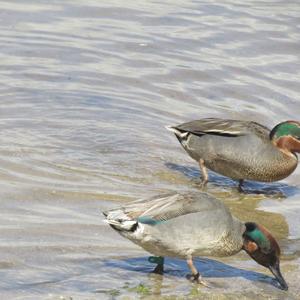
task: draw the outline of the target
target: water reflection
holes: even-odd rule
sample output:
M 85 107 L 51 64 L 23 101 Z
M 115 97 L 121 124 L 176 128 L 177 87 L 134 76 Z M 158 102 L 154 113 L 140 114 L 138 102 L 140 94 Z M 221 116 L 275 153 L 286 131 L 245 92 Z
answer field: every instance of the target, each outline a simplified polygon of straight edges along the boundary
M 165 293 L 165 286 L 163 283 L 164 278 L 183 281 L 183 280 L 189 272 L 189 270 L 184 260 L 167 258 L 166 262 L 164 275 L 153 274 L 152 272 L 153 266 L 147 263 L 147 257 L 139 257 L 135 258 L 128 258 L 120 260 L 108 260 L 103 264 L 113 272 L 119 272 L 113 269 L 121 269 L 127 272 L 136 272 L 144 274 L 148 274 L 147 277 L 141 275 L 141 281 L 138 286 L 142 285 L 151 290 L 151 294 L 155 294 L 159 295 Z M 186 285 L 193 289 L 196 287 L 207 290 L 212 289 L 225 288 L 226 282 L 229 287 L 236 277 L 241 278 L 241 277 L 254 283 L 267 284 L 278 288 L 278 282 L 273 278 L 271 274 L 264 274 L 256 271 L 246 270 L 239 267 L 232 266 L 217 260 L 206 258 L 202 258 L 200 259 L 195 259 L 196 266 L 200 273 L 209 285 L 209 289 L 203 286 L 191 283 L 186 278 Z M 226 279 L 220 285 L 220 282 L 213 280 L 216 278 L 221 278 Z
M 300 191 L 298 187 L 290 185 L 285 183 L 279 182 L 265 183 L 253 181 L 245 181 L 244 185 L 244 189 L 243 193 L 248 194 L 262 194 L 279 199 L 282 198 L 290 197 L 299 193 Z M 194 182 L 199 181 L 200 183 L 201 173 L 199 168 L 167 162 L 166 161 L 165 166 L 170 170 L 179 172 Z M 227 190 L 232 190 L 238 186 L 238 181 L 235 181 L 227 177 L 223 176 L 209 170 L 209 182 L 215 186 L 224 188 Z

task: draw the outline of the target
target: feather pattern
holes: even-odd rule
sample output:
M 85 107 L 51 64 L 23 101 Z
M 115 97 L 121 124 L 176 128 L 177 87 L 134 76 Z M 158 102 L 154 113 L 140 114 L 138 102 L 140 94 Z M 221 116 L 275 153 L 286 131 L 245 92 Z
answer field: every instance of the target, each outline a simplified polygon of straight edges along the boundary
M 255 122 L 249 121 L 250 122 L 235 120 L 226 119 L 208 118 L 204 118 L 206 119 L 197 120 L 189 122 L 173 127 L 173 128 L 178 130 L 182 132 L 189 132 L 198 135 L 211 134 L 223 136 L 243 136 L 252 133 L 257 133 L 260 137 L 264 139 L 268 139 L 269 134 L 270 130 L 266 127 L 262 125 Z
M 105 213 L 107 221 L 115 230 L 116 222 L 120 224 L 117 229 L 119 233 L 155 255 L 164 256 L 186 257 L 189 255 L 209 255 L 226 256 L 238 252 L 242 246 L 242 235 L 245 229 L 244 224 L 239 221 L 232 216 L 226 206 L 220 201 L 205 193 L 197 192 L 190 192 L 188 193 L 169 193 L 161 196 L 138 200 L 109 211 Z M 134 222 L 136 225 L 132 231 L 132 223 L 128 226 L 129 222 Z
M 267 182 L 280 180 L 291 174 L 297 166 L 298 161 L 296 155 L 281 148 L 271 139 L 270 130 L 266 127 L 255 122 L 212 118 L 198 120 L 189 122 L 177 126 L 167 127 L 172 130 L 183 147 L 192 158 L 198 162 L 203 161 L 204 166 L 216 172 L 237 180 L 253 180 Z M 293 149 L 300 149 L 300 143 L 296 139 L 292 141 L 297 144 Z M 282 143 L 285 145 L 293 145 L 290 143 Z M 290 141 L 291 137 L 284 137 Z

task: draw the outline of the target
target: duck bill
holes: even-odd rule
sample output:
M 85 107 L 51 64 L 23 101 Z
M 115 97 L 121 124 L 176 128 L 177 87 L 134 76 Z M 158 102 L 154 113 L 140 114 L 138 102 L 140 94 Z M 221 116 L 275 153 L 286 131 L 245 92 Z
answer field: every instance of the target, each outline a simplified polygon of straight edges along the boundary
M 274 265 L 276 266 L 269 266 L 269 268 L 270 270 L 277 280 L 279 282 L 281 289 L 286 290 L 288 290 L 288 286 L 282 275 L 280 271 L 279 264 Z

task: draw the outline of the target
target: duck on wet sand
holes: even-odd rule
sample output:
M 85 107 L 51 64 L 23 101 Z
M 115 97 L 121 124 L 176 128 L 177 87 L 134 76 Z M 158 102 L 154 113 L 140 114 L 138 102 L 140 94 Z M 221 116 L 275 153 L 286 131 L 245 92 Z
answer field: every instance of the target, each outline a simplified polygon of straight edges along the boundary
M 207 118 L 189 122 L 176 126 L 167 126 L 166 128 L 173 132 L 183 147 L 190 156 L 199 163 L 202 174 L 202 186 L 205 186 L 208 181 L 208 177 L 207 168 L 223 175 L 239 181 L 239 187 L 241 190 L 244 179 L 266 182 L 278 181 L 287 177 L 294 171 L 298 163 L 298 159 L 296 153 L 300 153 L 300 123 L 296 121 L 285 121 L 275 126 L 271 131 L 263 125 L 250 121 L 233 120 L 213 118 Z
M 158 262 L 154 272 L 162 274 L 164 261 L 163 257 L 168 256 L 186 259 L 191 272 L 190 279 L 197 282 L 205 284 L 202 280 L 193 262 L 193 257 L 200 256 L 211 256 L 215 257 L 230 256 L 244 249 L 257 263 L 270 269 L 279 283 L 281 289 L 287 290 L 288 287 L 280 271 L 280 249 L 275 239 L 267 229 L 262 226 L 252 222 L 243 223 L 231 215 L 227 207 L 220 201 L 206 193 L 198 192 L 191 192 L 187 193 L 171 193 L 156 197 L 136 201 L 103 213 L 108 224 L 123 236 L 129 239 L 157 257 L 150 257 L 150 262 Z

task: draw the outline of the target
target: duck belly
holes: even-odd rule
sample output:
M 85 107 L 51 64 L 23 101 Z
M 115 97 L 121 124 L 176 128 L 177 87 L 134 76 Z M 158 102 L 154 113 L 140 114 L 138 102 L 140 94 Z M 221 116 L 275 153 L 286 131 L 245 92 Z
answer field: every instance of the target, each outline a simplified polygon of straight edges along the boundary
M 244 179 L 268 182 L 280 180 L 285 178 L 291 174 L 295 169 L 297 165 L 297 160 L 296 156 L 291 156 L 282 152 L 268 141 L 263 143 L 259 138 L 246 136 L 240 137 L 228 137 L 205 135 L 200 137 L 191 135 L 188 143 L 184 147 L 188 154 L 197 161 L 203 159 L 207 168 L 220 174 L 237 180 Z
M 210 256 L 214 257 L 229 256 L 234 254 L 240 251 L 242 246 L 242 232 L 245 230 L 241 222 L 233 220 L 226 211 L 220 209 L 209 212 L 209 210 L 202 213 L 194 213 L 181 216 L 155 226 L 139 224 L 139 227 L 134 234 L 127 235 L 126 237 L 147 251 L 157 256 L 164 256 L 182 258 L 186 258 L 192 256 Z

